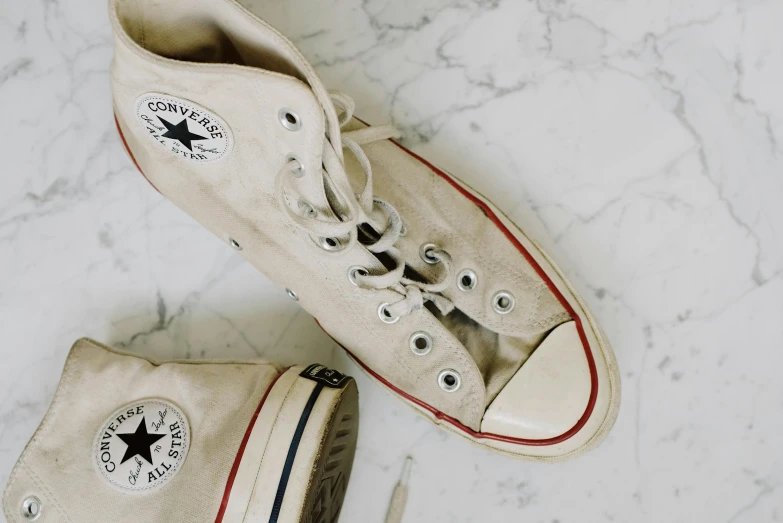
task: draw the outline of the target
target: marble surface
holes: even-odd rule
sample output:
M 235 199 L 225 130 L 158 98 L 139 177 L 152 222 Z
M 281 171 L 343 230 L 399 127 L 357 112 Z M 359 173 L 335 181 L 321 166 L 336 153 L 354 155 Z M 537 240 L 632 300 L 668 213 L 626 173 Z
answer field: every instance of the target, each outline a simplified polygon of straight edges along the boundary
M 600 448 L 577 461 L 556 465 L 527 464 L 492 455 L 434 428 L 371 383 L 285 294 L 149 187 L 127 158 L 114 131 L 107 71 L 113 48 L 103 0 L 37 0 L 0 3 L 0 335 L 0 485 L 46 410 L 70 344 L 82 335 L 155 357 L 261 357 L 288 362 L 324 361 L 359 375 L 363 422 L 355 469 L 341 522 L 380 522 L 406 454 L 415 458 L 406 522 L 767 522 L 783 520 L 783 61 L 783 2 L 776 0 L 693 0 L 689 2 L 537 0 L 364 0 L 248 2 L 300 45 L 329 86 L 354 95 L 360 116 L 374 123 L 394 122 L 405 131 L 407 145 L 471 183 L 550 247 L 595 311 L 614 346 L 623 377 L 623 402 L 616 428 Z

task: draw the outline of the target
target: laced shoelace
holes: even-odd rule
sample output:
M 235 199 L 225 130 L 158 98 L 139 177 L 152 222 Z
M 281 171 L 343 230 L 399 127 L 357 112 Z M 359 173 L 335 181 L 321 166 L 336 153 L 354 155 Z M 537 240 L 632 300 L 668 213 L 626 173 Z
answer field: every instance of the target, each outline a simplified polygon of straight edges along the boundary
M 358 286 L 367 289 L 391 289 L 400 293 L 403 298 L 384 307 L 383 313 L 392 321 L 422 308 L 425 302 L 431 302 L 444 316 L 454 309 L 453 303 L 439 293 L 449 287 L 452 264 L 451 256 L 444 250 L 432 245 L 424 254 L 434 262 L 443 265 L 443 275 L 438 282 L 429 283 L 410 279 L 404 275 L 406 265 L 401 252 L 395 245 L 402 235 L 403 223 L 397 210 L 390 204 L 373 196 L 373 180 L 371 163 L 361 146 L 377 141 L 400 137 L 401 133 L 390 124 L 340 133 L 341 147 L 350 151 L 357 159 L 365 175 L 365 184 L 360 194 L 354 194 L 345 170 L 342 150 L 338 153 L 328 136 L 324 136 L 322 159 L 324 182 L 330 192 L 334 195 L 332 207 L 337 219 L 321 219 L 311 212 L 296 213 L 287 202 L 287 192 L 293 192 L 294 171 L 302 167 L 298 160 L 292 159 L 278 173 L 275 180 L 275 190 L 278 207 L 295 226 L 306 232 L 318 242 L 326 241 L 340 250 L 351 248 L 358 242 L 360 226 L 367 224 L 378 233 L 378 237 L 361 244 L 371 252 L 384 255 L 394 261 L 395 267 L 382 274 L 370 274 L 365 271 L 355 271 L 353 278 Z M 331 100 L 340 116 L 338 120 L 340 130 L 352 119 L 355 104 L 349 96 L 339 92 L 329 92 Z

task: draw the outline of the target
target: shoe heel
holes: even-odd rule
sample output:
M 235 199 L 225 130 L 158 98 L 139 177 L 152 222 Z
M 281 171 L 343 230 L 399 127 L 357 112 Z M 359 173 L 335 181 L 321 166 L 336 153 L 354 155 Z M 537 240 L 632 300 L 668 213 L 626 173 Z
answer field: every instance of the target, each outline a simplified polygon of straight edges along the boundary
M 216 523 L 236 523 L 250 521 L 269 523 L 332 522 L 338 517 L 347 488 L 355 452 L 358 433 L 358 392 L 354 380 L 319 365 L 312 365 L 306 368 L 299 366 L 288 369 L 272 385 L 249 428 L 245 446 L 237 457 Z
M 358 403 L 358 395 L 355 382 L 351 380 L 333 410 L 323 435 L 317 459 L 314 464 L 309 489 L 305 500 L 302 520 L 314 523 L 331 523 L 338 518 L 347 489 L 357 445 L 359 412 Z

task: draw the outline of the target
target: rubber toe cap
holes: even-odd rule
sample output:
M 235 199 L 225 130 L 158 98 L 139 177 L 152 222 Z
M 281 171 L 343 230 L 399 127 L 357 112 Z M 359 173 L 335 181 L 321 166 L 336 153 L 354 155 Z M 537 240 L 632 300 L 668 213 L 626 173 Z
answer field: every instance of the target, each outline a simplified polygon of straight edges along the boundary
M 482 421 L 481 432 L 525 439 L 543 439 L 556 437 L 566 432 L 576 424 L 585 411 L 591 390 L 590 374 L 584 349 L 574 321 L 570 321 L 555 328 L 543 341 L 489 406 Z

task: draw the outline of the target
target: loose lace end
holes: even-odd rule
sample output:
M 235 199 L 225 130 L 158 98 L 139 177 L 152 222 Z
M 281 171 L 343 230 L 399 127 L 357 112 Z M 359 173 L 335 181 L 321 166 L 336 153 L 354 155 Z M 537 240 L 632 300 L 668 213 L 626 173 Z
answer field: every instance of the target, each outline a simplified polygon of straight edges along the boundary
M 405 461 L 400 479 L 394 489 L 386 516 L 385 523 L 401 523 L 408 496 L 408 485 L 411 473 L 412 465 L 413 461 L 412 457 L 408 456 Z

